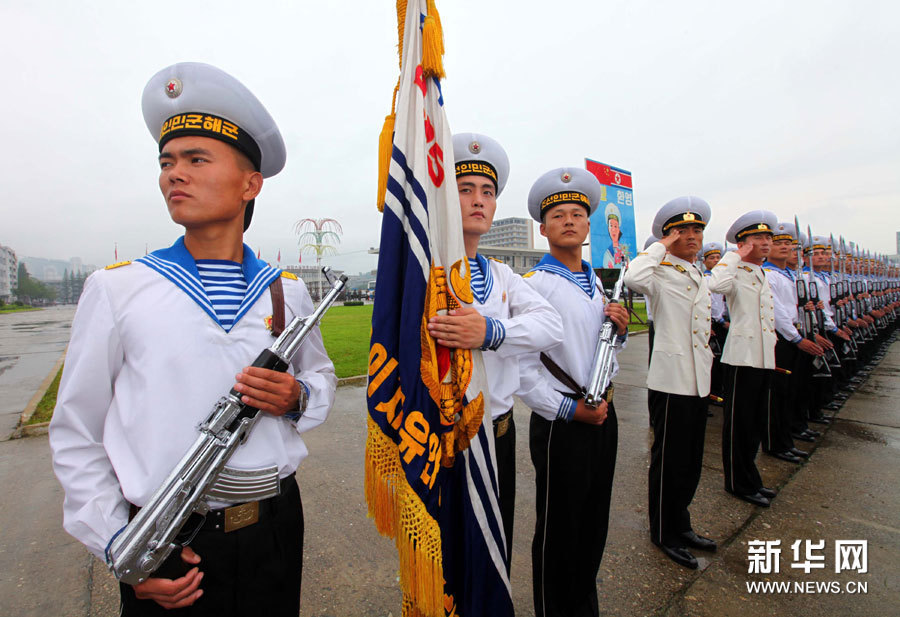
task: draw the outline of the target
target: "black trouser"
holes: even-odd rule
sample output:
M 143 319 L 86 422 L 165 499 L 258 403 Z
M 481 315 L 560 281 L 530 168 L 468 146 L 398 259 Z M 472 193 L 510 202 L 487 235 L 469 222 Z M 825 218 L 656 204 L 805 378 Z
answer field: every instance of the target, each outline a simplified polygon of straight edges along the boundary
M 606 421 L 600 426 L 560 420 L 551 422 L 535 414 L 531 415 L 529 439 L 531 458 L 535 468 L 537 518 L 532 546 L 533 590 L 536 617 L 574 617 L 599 615 L 596 580 L 607 537 L 609 512 L 618 440 L 618 426 L 614 406 L 610 403 Z
M 204 593 L 191 607 L 167 610 L 151 600 L 138 600 L 131 585 L 120 584 L 123 616 L 173 617 L 178 616 L 243 617 L 249 615 L 264 615 L 268 617 L 295 617 L 299 614 L 302 570 L 304 524 L 300 491 L 292 475 L 289 482 L 283 481 L 281 496 L 260 502 L 260 518 L 257 523 L 226 533 L 224 529 L 224 517 L 221 510 L 210 512 L 203 526 L 189 545 L 202 558 L 198 568 L 205 574 L 200 586 Z M 180 551 L 174 551 L 160 570 L 170 570 L 181 567 Z
M 791 375 L 777 371 L 772 377 L 772 398 L 766 415 L 764 431 L 762 436 L 763 450 L 769 453 L 777 453 L 789 451 L 795 446 L 791 434 L 791 423 L 796 394 L 792 388 L 792 379 L 797 353 L 802 353 L 797 350 L 796 346 L 785 339 L 779 333 L 775 348 L 776 366 L 787 371 L 791 371 Z
M 804 433 L 809 427 L 807 421 L 810 404 L 809 393 L 810 381 L 817 378 L 813 378 L 813 356 L 802 351 L 795 347 L 794 360 L 791 369 L 793 374 L 788 378 L 791 409 L 789 420 L 791 433 Z
M 499 497 L 498 501 L 506 540 L 507 553 L 506 558 L 507 572 L 510 573 L 512 549 L 515 506 L 516 484 L 515 449 L 516 444 L 514 419 L 511 410 L 494 421 L 495 452 L 497 469 Z M 498 436 L 498 428 L 507 422 L 505 433 Z
M 722 397 L 724 385 L 724 370 L 721 361 L 721 352 L 724 348 L 725 343 L 727 336 L 727 330 L 724 325 L 717 322 L 713 322 L 711 332 L 711 338 L 715 338 L 719 351 L 719 355 L 714 355 L 711 372 L 711 394 Z
M 652 358 L 652 354 L 655 336 L 654 320 L 648 320 L 648 369 Z M 648 412 L 650 416 L 649 423 L 652 427 L 652 412 L 649 391 L 648 392 Z
M 722 449 L 725 480 L 725 489 L 736 494 L 749 495 L 756 494 L 763 484 L 754 460 L 759 449 L 764 420 L 767 416 L 771 400 L 771 370 L 742 366 L 733 366 L 725 363 L 725 403 L 723 427 Z
M 673 547 L 686 547 L 680 534 L 692 530 L 690 514 L 688 508 L 693 498 L 701 476 L 708 403 L 706 397 L 678 395 L 649 389 L 654 440 L 651 450 L 648 489 L 648 497 L 651 540 L 655 543 Z

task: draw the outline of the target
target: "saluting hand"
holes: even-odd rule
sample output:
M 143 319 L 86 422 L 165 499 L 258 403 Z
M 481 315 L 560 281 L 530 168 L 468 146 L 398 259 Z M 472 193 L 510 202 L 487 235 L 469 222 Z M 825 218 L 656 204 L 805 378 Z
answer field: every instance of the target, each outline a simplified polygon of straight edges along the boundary
M 681 236 L 683 232 L 683 228 L 675 227 L 669 231 L 669 233 L 662 238 L 657 241 L 663 244 L 667 250 L 674 244 L 676 243 Z
M 176 579 L 158 578 L 152 577 L 139 584 L 133 586 L 137 598 L 153 600 L 165 609 L 172 609 L 190 606 L 203 595 L 203 590 L 198 588 L 204 574 L 195 566 L 183 577 Z M 195 565 L 200 562 L 200 557 L 189 547 L 183 547 L 180 558 L 187 564 Z
M 475 308 L 465 307 L 451 311 L 446 315 L 437 315 L 431 318 L 428 323 L 429 334 L 441 345 L 445 347 L 463 349 L 478 349 L 483 345 L 486 332 L 486 320 Z
M 595 425 L 602 425 L 606 420 L 608 412 L 608 404 L 605 400 L 601 400 L 600 404 L 595 408 L 588 407 L 583 398 L 578 401 L 573 418 L 574 421 Z
M 293 376 L 287 373 L 258 367 L 245 367 L 242 372 L 236 375 L 237 382 L 233 388 L 241 394 L 241 400 L 245 403 L 275 416 L 280 416 L 297 409 L 298 405 L 301 386 Z

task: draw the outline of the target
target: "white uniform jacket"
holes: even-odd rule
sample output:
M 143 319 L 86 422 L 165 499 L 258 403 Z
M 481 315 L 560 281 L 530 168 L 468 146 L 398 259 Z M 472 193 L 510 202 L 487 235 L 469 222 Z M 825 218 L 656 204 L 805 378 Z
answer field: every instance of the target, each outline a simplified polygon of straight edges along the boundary
M 711 302 L 706 279 L 694 264 L 667 253 L 665 246 L 657 241 L 633 259 L 625 275 L 625 285 L 630 289 L 648 296 L 654 318 L 655 336 L 647 383 L 648 388 L 658 391 L 681 395 L 706 397 L 709 393 L 713 354 L 708 344 L 711 325 Z
M 566 374 L 583 387 L 587 387 L 602 324 L 607 320 L 604 310 L 608 300 L 595 281 L 593 296 L 589 296 L 573 277 L 547 270 L 534 270 L 524 275 L 526 283 L 549 302 L 559 312 L 564 334 L 563 344 L 544 351 Z M 518 395 L 535 413 L 551 421 L 561 417 L 560 413 L 567 410 L 572 400 L 561 392 L 571 393 L 572 388 L 558 381 L 540 361 L 540 353 L 524 355 L 520 363 L 522 388 Z M 615 356 L 624 346 L 624 337 L 616 337 Z M 618 363 L 614 356 L 612 376 L 617 375 Z
M 488 382 L 492 417 L 496 418 L 510 410 L 513 405 L 513 396 L 520 388 L 520 357 L 526 353 L 547 350 L 563 342 L 563 330 L 558 313 L 549 303 L 508 266 L 493 259 L 484 260 L 479 254 L 479 262 L 487 265 L 489 274 L 485 276 L 485 288 L 489 292 L 483 304 L 476 299 L 472 306 L 483 316 L 500 322 L 500 332 L 497 336 L 497 343 L 482 353 Z
M 142 507 L 198 436 L 197 426 L 207 417 L 217 400 L 233 387 L 238 373 L 275 341 L 264 321 L 273 314 L 268 282 L 277 277 L 277 270 L 263 266 L 259 275 L 248 280 L 248 299 L 253 292 L 257 298 L 227 334 L 187 292 L 144 263 L 97 271 L 88 278 L 76 312 L 57 403 L 50 430 L 54 470 L 65 491 L 64 528 L 102 559 L 112 537 L 128 520 L 129 502 Z M 324 422 L 334 400 L 336 378 L 317 327 L 295 355 L 288 370 L 309 388 L 308 408 L 298 422 L 264 413 L 247 441 L 238 448 L 228 465 L 236 469 L 256 469 L 277 466 L 281 478 L 293 473 L 308 453 L 300 434 Z M 286 324 L 295 316 L 311 314 L 314 305 L 302 281 L 283 278 Z M 245 262 L 256 257 L 245 246 Z M 177 270 L 177 264 L 165 262 L 162 266 Z
M 794 273 L 789 270 L 780 268 L 768 262 L 763 265 L 763 269 L 770 286 L 774 304 L 775 329 L 783 338 L 792 343 L 798 343 L 802 340 L 802 336 L 798 330 L 796 325 L 799 321 L 796 284 L 794 278 Z
M 728 321 L 726 310 L 726 305 L 724 295 L 719 293 L 711 293 L 711 317 L 714 322 L 723 322 Z M 703 273 L 707 280 L 711 275 L 711 271 L 707 270 Z
M 737 252 L 730 252 L 713 268 L 709 283 L 711 291 L 723 293 L 728 304 L 731 320 L 721 362 L 734 366 L 746 366 L 775 370 L 775 345 L 776 341 L 775 326 L 774 302 L 768 281 L 760 266 L 742 261 Z

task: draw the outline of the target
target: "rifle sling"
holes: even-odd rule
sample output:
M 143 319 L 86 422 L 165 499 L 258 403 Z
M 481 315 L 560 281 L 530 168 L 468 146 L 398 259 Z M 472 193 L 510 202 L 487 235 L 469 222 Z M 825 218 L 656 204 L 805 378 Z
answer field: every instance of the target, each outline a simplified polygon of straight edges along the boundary
M 585 388 L 581 386 L 554 361 L 545 353 L 541 351 L 540 359 L 545 368 L 561 383 L 570 389 L 573 394 L 565 394 L 577 400 L 583 398 L 586 392 Z
M 269 289 L 271 296 L 273 309 L 272 324 L 271 332 L 274 337 L 280 336 L 284 330 L 285 324 L 284 293 L 280 275 L 270 284 Z

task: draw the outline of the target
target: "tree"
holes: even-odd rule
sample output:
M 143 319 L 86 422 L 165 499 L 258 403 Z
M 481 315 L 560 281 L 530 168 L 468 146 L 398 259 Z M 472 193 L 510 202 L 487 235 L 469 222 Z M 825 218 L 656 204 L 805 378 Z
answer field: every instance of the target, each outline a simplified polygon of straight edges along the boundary
M 30 276 L 24 263 L 20 261 L 18 269 L 18 285 L 15 293 L 22 302 L 32 303 L 36 300 L 53 300 L 56 296 L 56 291 L 48 286 Z

